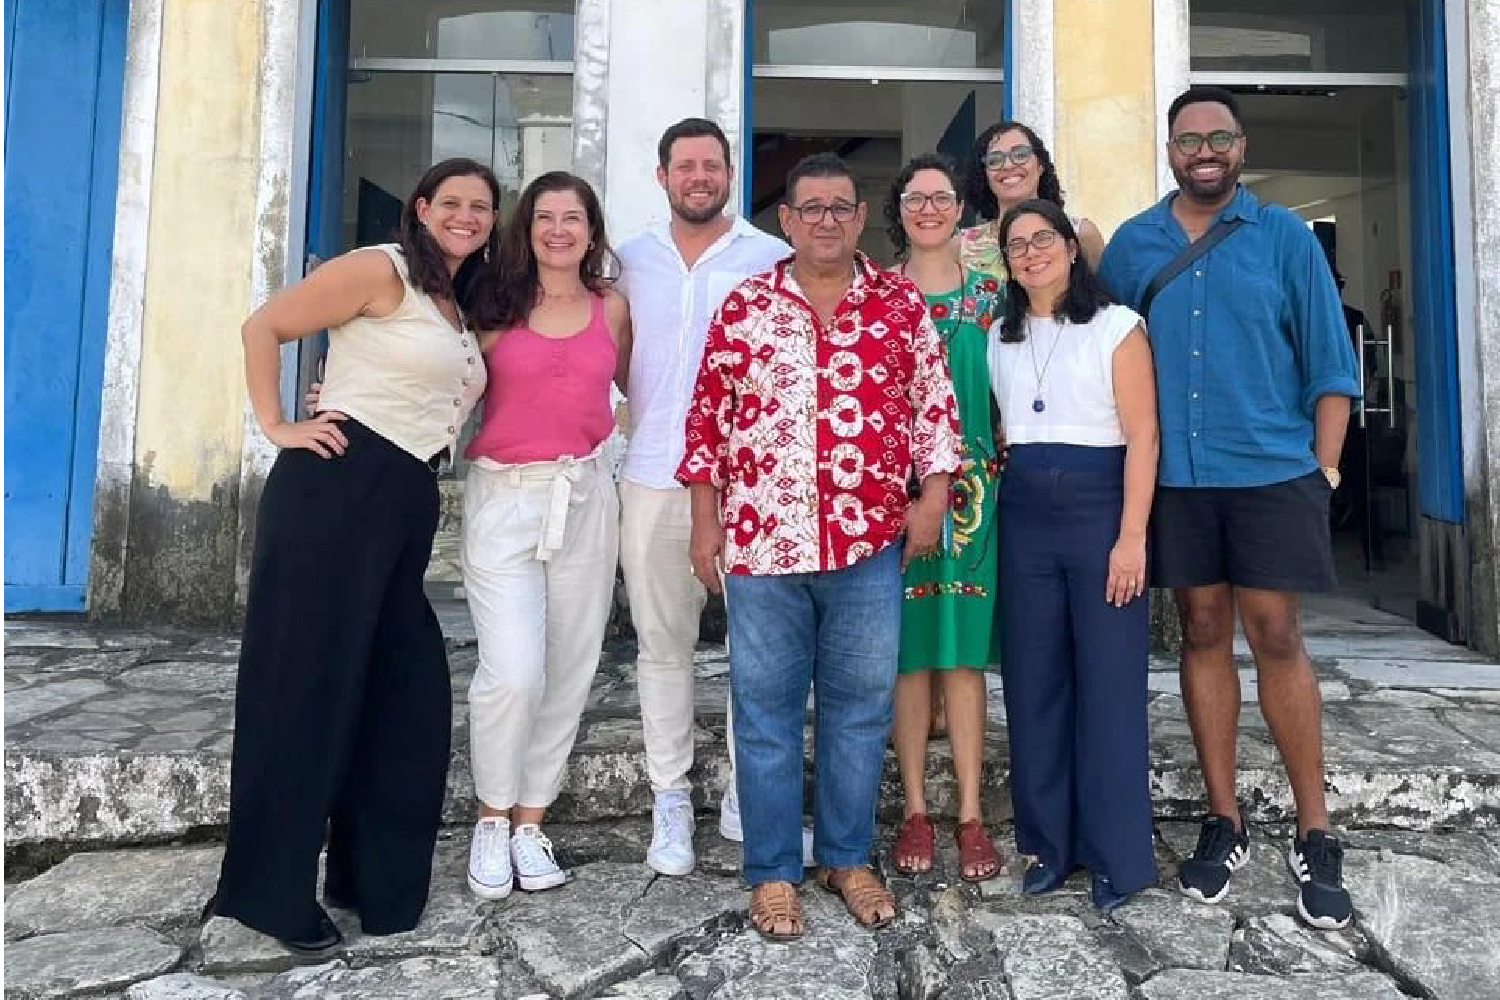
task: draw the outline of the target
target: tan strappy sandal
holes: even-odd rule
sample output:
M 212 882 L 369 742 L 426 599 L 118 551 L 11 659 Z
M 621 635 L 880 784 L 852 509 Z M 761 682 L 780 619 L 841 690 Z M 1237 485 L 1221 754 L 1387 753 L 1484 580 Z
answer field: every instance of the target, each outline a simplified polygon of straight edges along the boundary
M 845 868 L 824 868 L 819 871 L 818 882 L 826 890 L 840 896 L 849 912 L 860 925 L 873 931 L 887 926 L 895 920 L 898 911 L 895 898 L 870 868 L 865 865 Z
M 755 886 L 751 894 L 749 917 L 751 924 L 764 939 L 774 942 L 786 942 L 800 939 L 805 932 L 803 912 L 796 886 L 786 881 L 771 881 Z M 787 930 L 778 929 L 784 927 L 791 928 Z

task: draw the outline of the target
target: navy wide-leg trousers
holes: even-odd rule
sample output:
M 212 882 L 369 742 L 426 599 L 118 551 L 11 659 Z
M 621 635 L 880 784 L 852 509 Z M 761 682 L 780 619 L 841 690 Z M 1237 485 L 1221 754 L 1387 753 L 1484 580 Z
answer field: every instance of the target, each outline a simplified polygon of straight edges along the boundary
M 1116 892 L 1133 892 L 1155 882 L 1148 772 L 1147 675 L 1149 627 L 1148 600 L 1144 595 L 1119 608 L 1105 601 L 1109 554 L 1118 535 L 1123 498 L 1124 449 L 1025 443 L 1011 447 L 1000 498 L 1000 577 L 1003 623 L 1002 669 L 1012 768 L 1011 783 L 1018 850 L 1064 873 L 1080 865 L 1109 878 Z

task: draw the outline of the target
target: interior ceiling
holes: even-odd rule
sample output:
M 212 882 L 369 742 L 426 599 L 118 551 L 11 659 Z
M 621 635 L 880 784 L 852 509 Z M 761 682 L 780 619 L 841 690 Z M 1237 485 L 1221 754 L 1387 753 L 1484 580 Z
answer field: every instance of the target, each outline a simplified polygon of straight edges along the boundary
M 1320 96 L 1244 93 L 1237 93 L 1248 128 L 1257 125 L 1290 126 L 1308 128 L 1349 129 L 1370 111 L 1392 100 L 1393 96 L 1405 96 L 1402 88 L 1380 87 L 1352 87 L 1338 90 L 1331 96 Z

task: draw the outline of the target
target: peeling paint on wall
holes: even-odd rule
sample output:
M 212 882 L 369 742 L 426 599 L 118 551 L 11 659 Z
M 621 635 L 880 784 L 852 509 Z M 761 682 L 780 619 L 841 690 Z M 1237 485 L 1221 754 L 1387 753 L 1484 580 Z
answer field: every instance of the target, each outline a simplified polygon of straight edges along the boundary
M 1056 38 L 1067 40 L 1055 48 L 1056 110 L 1056 142 L 1053 150 L 1070 208 L 1092 219 L 1107 237 L 1119 223 L 1156 201 L 1155 121 L 1152 0 L 1056 0 L 1054 12 Z

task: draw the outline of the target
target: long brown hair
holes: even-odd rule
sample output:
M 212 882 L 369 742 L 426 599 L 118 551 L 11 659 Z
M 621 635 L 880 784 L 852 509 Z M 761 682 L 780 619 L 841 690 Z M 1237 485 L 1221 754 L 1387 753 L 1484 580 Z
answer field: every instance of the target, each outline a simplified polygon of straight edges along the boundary
M 499 224 L 500 184 L 491 169 L 475 160 L 467 158 L 450 158 L 433 165 L 425 172 L 403 206 L 398 237 L 412 285 L 431 297 L 454 299 L 462 310 L 468 311 L 467 292 L 486 258 L 495 259 L 499 254 L 501 228 Z M 430 204 L 438 189 L 447 179 L 461 176 L 475 176 L 484 181 L 490 191 L 497 219 L 483 249 L 467 256 L 455 274 L 450 275 L 443 253 L 426 227 L 417 217 L 417 203 L 419 199 Z
M 579 278 L 590 292 L 601 295 L 611 282 L 606 273 L 606 263 L 610 264 L 610 273 L 618 273 L 619 262 L 607 241 L 602 207 L 592 187 L 584 179 L 566 171 L 553 171 L 540 175 L 525 188 L 501 235 L 497 265 L 486 269 L 486 279 L 476 291 L 470 319 L 475 328 L 489 330 L 504 329 L 522 324 L 539 300 L 541 292 L 537 260 L 532 245 L 531 233 L 536 202 L 545 193 L 571 191 L 578 197 L 584 208 L 589 228 L 589 246 L 579 265 Z

